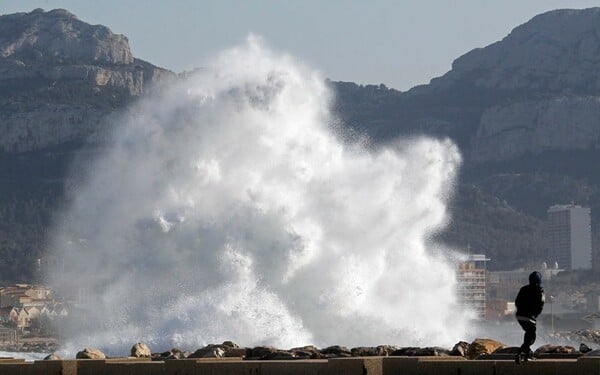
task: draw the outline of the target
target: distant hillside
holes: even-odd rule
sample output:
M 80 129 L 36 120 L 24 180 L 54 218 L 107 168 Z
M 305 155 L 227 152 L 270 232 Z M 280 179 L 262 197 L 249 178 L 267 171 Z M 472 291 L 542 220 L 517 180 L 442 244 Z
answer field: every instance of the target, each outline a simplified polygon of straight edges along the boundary
M 32 275 L 36 258 L 43 257 L 47 229 L 53 213 L 62 202 L 66 175 L 76 153 L 82 150 L 93 153 L 95 140 L 102 139 L 108 132 L 111 116 L 147 91 L 151 86 L 175 77 L 174 73 L 133 57 L 126 36 L 113 34 L 106 26 L 86 24 L 65 10 L 45 11 L 38 9 L 28 13 L 20 13 L 0 16 L 0 280 L 27 281 Z
M 545 13 L 516 28 L 503 40 L 460 56 L 447 74 L 406 92 L 391 90 L 383 85 L 361 86 L 347 82 L 329 82 L 336 93 L 334 109 L 348 127 L 380 144 L 397 137 L 416 134 L 452 138 L 460 147 L 465 159 L 457 194 L 451 205 L 454 220 L 448 229 L 437 237 L 455 247 L 485 253 L 492 258 L 490 268 L 509 268 L 544 259 L 546 248 L 543 235 L 543 219 L 548 205 L 573 202 L 591 206 L 595 216 L 600 210 L 600 169 L 597 165 L 600 145 L 600 69 L 600 8 L 583 10 L 559 10 Z M 36 11 L 0 16 L 0 281 L 26 281 L 35 276 L 35 258 L 43 258 L 48 227 L 57 208 L 63 204 L 66 177 L 76 155 L 94 154 L 97 140 L 106 136 L 113 115 L 156 85 L 174 78 L 174 74 L 132 56 L 126 36 L 114 34 L 104 26 L 87 24 L 65 10 Z M 600 222 L 593 216 L 595 244 L 600 244 Z

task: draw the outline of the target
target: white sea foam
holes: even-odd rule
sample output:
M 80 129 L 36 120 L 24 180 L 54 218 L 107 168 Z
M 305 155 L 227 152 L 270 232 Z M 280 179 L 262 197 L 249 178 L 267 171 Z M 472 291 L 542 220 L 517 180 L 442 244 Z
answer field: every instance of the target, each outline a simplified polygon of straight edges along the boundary
M 462 338 L 468 321 L 456 303 L 453 267 L 428 239 L 447 223 L 446 203 L 461 159 L 456 146 L 449 141 L 422 138 L 402 141 L 374 151 L 360 143 L 340 142 L 329 108 L 332 97 L 322 76 L 288 57 L 271 51 L 252 36 L 245 45 L 222 52 L 203 70 L 135 106 L 119 125 L 106 154 L 89 167 L 89 174 L 75 190 L 64 222 L 58 227 L 53 249 L 61 267 L 50 277 L 54 285 L 75 284 L 85 288 L 88 298 L 86 319 L 70 332 L 68 350 L 91 346 L 121 352 L 139 340 L 149 343 L 155 351 L 177 346 L 189 348 L 230 339 L 244 345 L 267 344 L 282 347 L 312 344 L 374 345 L 384 343 L 404 345 L 449 345 Z

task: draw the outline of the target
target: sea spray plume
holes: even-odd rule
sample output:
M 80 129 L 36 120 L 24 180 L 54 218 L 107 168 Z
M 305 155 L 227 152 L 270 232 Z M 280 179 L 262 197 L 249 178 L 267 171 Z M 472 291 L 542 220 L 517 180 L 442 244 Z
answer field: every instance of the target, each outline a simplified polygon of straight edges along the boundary
M 256 38 L 250 38 L 245 45 L 222 52 L 206 69 L 136 105 L 120 124 L 106 154 L 89 167 L 90 173 L 74 192 L 64 222 L 57 228 L 53 254 L 64 266 L 50 275 L 52 284 L 83 287 L 87 296 L 84 318 L 67 329 L 71 349 L 92 345 L 117 353 L 137 341 L 148 342 L 156 351 L 176 345 L 191 348 L 229 338 L 245 345 L 264 344 L 288 347 L 313 343 L 318 345 L 425 344 L 451 344 L 463 336 L 466 321 L 455 303 L 453 267 L 442 256 L 428 253 L 427 240 L 447 222 L 445 203 L 460 162 L 459 152 L 451 142 L 419 138 L 372 151 L 340 142 L 327 125 L 333 123 L 329 110 L 331 96 L 321 75 L 264 47 Z

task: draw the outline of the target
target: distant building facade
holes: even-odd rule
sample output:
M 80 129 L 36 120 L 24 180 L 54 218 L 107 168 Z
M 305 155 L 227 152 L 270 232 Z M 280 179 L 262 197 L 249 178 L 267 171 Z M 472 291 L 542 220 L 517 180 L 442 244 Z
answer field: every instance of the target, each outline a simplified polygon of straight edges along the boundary
M 52 301 L 52 290 L 44 286 L 25 284 L 15 284 L 15 285 L 4 287 L 0 287 L 0 308 L 11 307 L 20 307 L 43 306 Z
M 487 296 L 493 299 L 499 299 L 509 301 L 514 301 L 519 290 L 522 286 L 528 284 L 528 278 L 530 273 L 534 271 L 540 272 L 542 276 L 542 283 L 547 286 L 551 284 L 553 279 L 564 269 L 554 268 L 548 268 L 545 262 L 538 268 L 533 268 L 529 269 L 521 268 L 515 270 L 499 271 L 491 271 L 487 272 L 486 284 L 487 292 Z
M 0 323 L 7 324 L 11 324 L 20 331 L 29 331 L 33 326 L 33 322 L 38 322 L 42 319 L 49 321 L 65 318 L 70 314 L 67 307 L 62 303 L 56 301 L 53 297 L 53 291 L 49 288 L 41 285 L 21 284 L 17 284 L 0 288 Z
M 459 263 L 456 275 L 458 286 L 460 302 L 466 307 L 476 312 L 478 318 L 485 318 L 486 312 L 486 262 L 490 260 L 484 255 L 480 254 L 472 254 L 464 261 Z
M 587 312 L 599 314 L 600 312 L 600 291 L 595 290 L 591 292 L 589 292 L 586 296 L 587 308 Z
M 587 269 L 591 269 L 592 265 L 591 217 L 589 208 L 573 205 L 556 205 L 550 207 L 547 212 L 546 233 L 549 246 L 549 261 L 552 263 L 556 262 L 560 268 L 567 270 Z

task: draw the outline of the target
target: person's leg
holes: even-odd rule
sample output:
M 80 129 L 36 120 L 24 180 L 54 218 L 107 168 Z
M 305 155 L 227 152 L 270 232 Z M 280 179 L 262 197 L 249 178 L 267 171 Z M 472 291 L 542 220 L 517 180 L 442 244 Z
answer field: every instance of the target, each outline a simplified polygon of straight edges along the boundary
M 536 339 L 536 324 L 528 321 L 519 321 L 520 324 L 525 331 L 524 336 L 524 341 L 521 347 L 521 352 L 529 358 L 533 358 L 533 353 L 531 347 L 534 343 Z
M 535 343 L 536 339 L 536 324 L 534 323 L 528 323 L 528 328 L 525 333 L 525 341 L 527 344 L 527 350 L 526 354 L 528 358 L 533 358 L 533 352 L 531 348 L 531 346 Z
M 535 342 L 536 336 L 536 324 L 529 321 L 523 321 L 519 320 L 518 322 L 524 330 L 524 338 L 523 343 L 521 346 L 520 352 L 527 355 L 531 352 L 530 346 Z
M 523 351 L 523 347 L 525 344 L 523 344 L 519 349 L 515 357 L 515 361 L 517 364 L 521 364 L 524 360 L 525 355 Z M 525 328 L 523 325 L 522 321 L 517 319 L 518 324 L 525 330 Z M 525 343 L 525 337 L 524 339 L 524 343 Z

